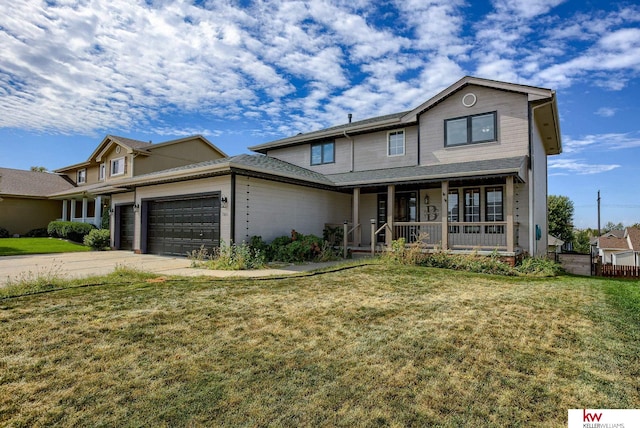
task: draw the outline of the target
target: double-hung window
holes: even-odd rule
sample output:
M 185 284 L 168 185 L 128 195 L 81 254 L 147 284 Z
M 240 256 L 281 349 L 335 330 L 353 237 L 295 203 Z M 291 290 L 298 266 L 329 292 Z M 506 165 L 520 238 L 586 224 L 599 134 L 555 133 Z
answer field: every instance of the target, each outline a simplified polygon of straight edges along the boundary
M 125 157 L 115 159 L 111 160 L 111 176 L 115 176 L 122 175 L 125 173 Z
M 475 115 L 445 120 L 445 146 L 449 147 L 477 143 L 497 141 L 497 117 L 496 112 Z
M 86 169 L 82 169 L 77 171 L 77 182 L 78 184 L 82 184 L 86 183 Z
M 335 163 L 335 145 L 333 141 L 329 141 L 331 142 L 326 142 L 314 144 L 311 145 L 311 165 L 318 165 L 331 163 Z
M 387 135 L 388 149 L 388 156 L 399 156 L 404 155 L 405 151 L 405 135 L 404 130 L 389 131 Z

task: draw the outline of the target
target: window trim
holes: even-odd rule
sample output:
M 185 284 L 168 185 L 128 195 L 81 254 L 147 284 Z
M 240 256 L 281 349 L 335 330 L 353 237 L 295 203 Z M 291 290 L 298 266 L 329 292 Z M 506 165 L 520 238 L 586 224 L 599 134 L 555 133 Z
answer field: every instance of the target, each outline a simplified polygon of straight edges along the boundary
M 98 176 L 98 180 L 100 181 L 104 181 L 106 178 L 106 165 L 103 161 L 103 163 L 99 164 Z
M 335 141 L 323 141 L 325 142 L 314 143 L 310 145 L 310 165 L 313 166 L 329 164 L 335 163 Z M 315 147 L 320 147 L 320 153 L 321 157 L 320 162 L 315 162 L 314 164 L 313 157 L 313 151 Z M 325 161 L 325 146 L 331 145 L 331 161 Z
M 482 222 L 482 192 L 480 187 L 468 187 L 463 189 L 463 223 L 477 223 Z M 476 207 L 476 205 L 467 205 L 467 194 L 473 194 L 477 193 L 478 197 L 478 202 L 477 207 L 478 211 L 477 215 L 477 219 L 478 220 L 468 219 L 469 216 L 476 216 L 474 213 L 468 214 L 466 209 L 469 207 Z M 480 226 L 464 226 L 464 233 L 480 233 Z
M 501 186 L 490 186 L 485 188 L 485 220 L 488 222 L 504 222 L 504 193 L 504 188 Z M 489 206 L 488 193 L 491 191 L 495 191 L 499 190 L 501 194 L 500 216 L 500 220 L 488 220 L 489 214 Z
M 111 160 L 110 176 L 120 176 L 125 174 L 125 156 L 117 158 Z M 114 173 L 114 163 L 121 161 L 122 161 L 122 172 L 118 172 Z
M 400 129 L 392 130 L 387 132 L 387 156 L 390 157 L 404 156 L 406 152 L 406 133 L 404 128 Z M 394 134 L 396 135 L 402 133 L 402 153 L 391 154 L 391 135 Z
M 446 148 L 451 147 L 457 147 L 475 144 L 478 144 L 498 141 L 498 136 L 497 111 L 492 111 L 471 115 L 463 116 L 447 119 L 444 120 L 444 145 Z M 494 132 L 493 138 L 484 140 L 474 141 L 473 140 L 472 126 L 474 117 L 487 116 L 492 114 L 493 118 L 493 126 Z M 462 119 L 466 119 L 466 127 L 467 139 L 466 143 L 452 144 L 448 144 L 448 139 L 447 124 L 452 121 L 460 120 Z
M 449 189 L 447 195 L 447 223 L 460 223 L 460 193 L 458 188 L 454 189 Z M 455 215 L 456 219 L 455 221 L 451 219 L 453 210 L 449 210 L 450 199 L 452 195 L 456 196 L 457 201 L 455 208 Z M 449 225 L 448 228 L 449 233 L 459 233 L 459 225 Z
M 77 184 L 86 184 L 87 180 L 87 173 L 86 168 L 84 168 L 78 170 L 76 180 L 77 178 Z M 81 179 L 82 176 L 82 181 Z

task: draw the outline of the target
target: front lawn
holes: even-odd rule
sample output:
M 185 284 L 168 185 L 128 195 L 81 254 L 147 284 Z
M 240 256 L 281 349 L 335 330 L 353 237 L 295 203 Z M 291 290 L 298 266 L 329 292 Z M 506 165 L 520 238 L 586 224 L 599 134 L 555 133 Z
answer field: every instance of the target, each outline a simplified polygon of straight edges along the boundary
M 0 256 L 56 253 L 73 252 L 90 251 L 91 249 L 83 245 L 55 238 L 2 238 L 0 241 Z
M 540 279 L 498 277 L 427 268 L 374 264 L 321 275 L 284 279 L 218 281 L 114 276 L 98 280 L 100 285 L 0 300 L 0 425 L 133 426 L 567 426 L 567 408 L 640 408 L 640 283 L 564 276 Z

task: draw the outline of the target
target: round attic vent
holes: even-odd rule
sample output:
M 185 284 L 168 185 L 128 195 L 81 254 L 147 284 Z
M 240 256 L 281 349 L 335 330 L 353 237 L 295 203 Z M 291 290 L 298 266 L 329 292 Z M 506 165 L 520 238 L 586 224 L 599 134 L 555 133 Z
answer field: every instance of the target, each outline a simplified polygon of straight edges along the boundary
M 462 100 L 462 104 L 466 107 L 472 107 L 477 102 L 477 98 L 475 94 L 473 93 L 468 93 L 463 96 Z
M 118 144 L 115 149 L 115 152 L 119 154 L 121 150 L 121 148 Z

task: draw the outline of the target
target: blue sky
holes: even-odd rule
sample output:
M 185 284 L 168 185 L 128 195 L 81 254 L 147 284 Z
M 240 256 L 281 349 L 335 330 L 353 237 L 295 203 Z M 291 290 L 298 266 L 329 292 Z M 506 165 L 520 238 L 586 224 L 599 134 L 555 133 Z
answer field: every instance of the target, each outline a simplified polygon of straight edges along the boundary
M 566 195 L 574 202 L 576 227 L 597 226 L 596 194 L 602 190 L 602 224 L 611 221 L 629 225 L 640 221 L 640 5 L 633 1 L 545 0 L 498 0 L 483 2 L 452 0 L 231 1 L 18 0 L 0 2 L 0 166 L 23 169 L 36 165 L 54 169 L 86 160 L 98 143 L 108 134 L 158 142 L 200 133 L 230 155 L 245 152 L 252 145 L 345 122 L 348 112 L 357 120 L 413 108 L 463 76 L 470 75 L 556 89 L 558 96 L 564 154 L 549 158 L 549 194 Z

